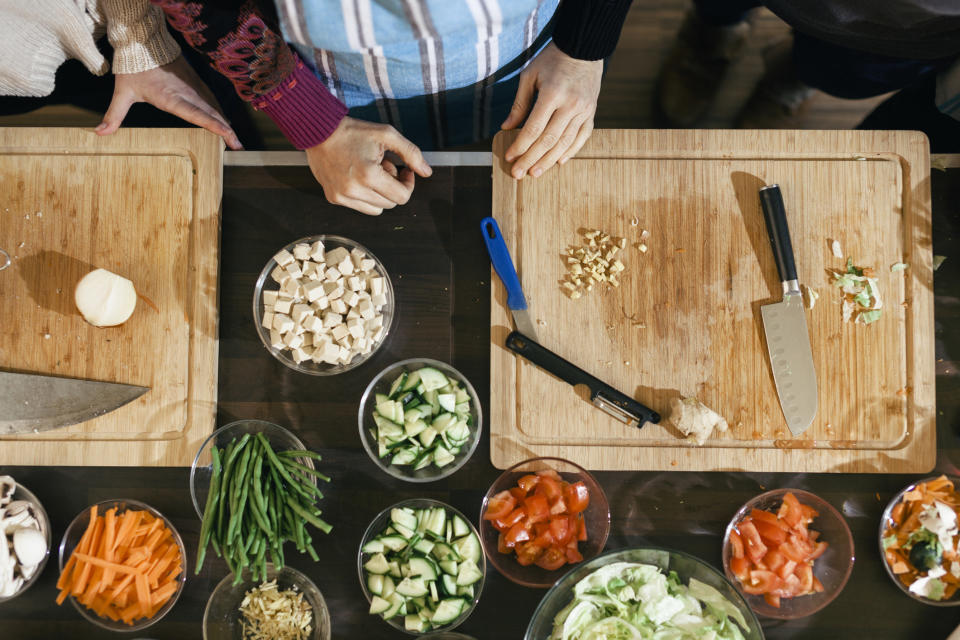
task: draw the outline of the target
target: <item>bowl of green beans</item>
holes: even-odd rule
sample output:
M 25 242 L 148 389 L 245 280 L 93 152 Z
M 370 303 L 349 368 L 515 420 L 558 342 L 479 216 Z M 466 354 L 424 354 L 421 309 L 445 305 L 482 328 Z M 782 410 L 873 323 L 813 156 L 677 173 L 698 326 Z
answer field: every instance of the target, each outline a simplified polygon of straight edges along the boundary
M 224 560 L 238 584 L 248 569 L 253 580 L 263 579 L 269 566 L 284 567 L 284 545 L 290 541 L 297 551 L 318 561 L 313 538 L 320 532 L 326 535 L 332 528 L 321 516 L 322 486 L 330 479 L 318 470 L 320 455 L 308 450 L 295 435 L 283 427 L 261 420 L 242 420 L 217 429 L 203 444 L 194 459 L 190 475 L 190 488 L 193 505 L 202 522 L 195 571 L 200 572 L 208 549 Z

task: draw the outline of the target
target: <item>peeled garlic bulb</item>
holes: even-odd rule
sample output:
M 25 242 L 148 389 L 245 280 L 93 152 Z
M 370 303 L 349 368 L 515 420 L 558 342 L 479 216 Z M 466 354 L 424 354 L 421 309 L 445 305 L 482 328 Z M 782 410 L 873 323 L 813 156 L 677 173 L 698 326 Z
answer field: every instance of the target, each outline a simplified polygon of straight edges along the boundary
M 132 314 L 136 306 L 137 294 L 131 281 L 123 277 L 104 269 L 96 269 L 83 277 L 77 285 L 75 292 L 75 304 L 87 322 L 95 326 L 114 326 L 125 322 Z

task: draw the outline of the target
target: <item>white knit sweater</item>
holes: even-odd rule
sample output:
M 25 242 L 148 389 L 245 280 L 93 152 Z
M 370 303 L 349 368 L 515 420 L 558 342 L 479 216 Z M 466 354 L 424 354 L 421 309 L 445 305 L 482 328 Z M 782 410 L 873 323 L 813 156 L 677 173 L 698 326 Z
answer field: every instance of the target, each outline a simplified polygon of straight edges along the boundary
M 0 95 L 25 96 L 46 96 L 53 92 L 57 68 L 71 57 L 80 60 L 92 74 L 103 75 L 110 67 L 95 43 L 105 32 L 114 50 L 112 72 L 122 74 L 145 71 L 168 63 L 179 57 L 180 49 L 167 31 L 162 11 L 145 0 L 0 0 Z

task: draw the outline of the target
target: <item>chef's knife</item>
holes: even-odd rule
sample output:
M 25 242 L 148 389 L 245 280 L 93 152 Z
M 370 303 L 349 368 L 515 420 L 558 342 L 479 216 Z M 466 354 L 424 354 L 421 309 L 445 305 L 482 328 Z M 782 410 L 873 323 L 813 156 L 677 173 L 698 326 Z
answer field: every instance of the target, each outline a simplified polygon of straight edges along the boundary
M 516 328 L 519 332 L 537 341 L 536 329 L 529 314 L 528 305 L 510 255 L 496 220 L 492 217 L 486 217 L 481 222 L 482 234 L 494 268 L 506 288 L 508 296 L 507 303 L 513 317 Z
M 516 353 L 525 357 L 532 363 L 573 386 L 582 384 L 588 387 L 593 404 L 613 417 L 630 426 L 634 424 L 639 428 L 646 422 L 656 423 L 660 422 L 660 415 L 656 412 L 607 384 L 542 346 L 529 337 L 515 331 L 509 334 L 506 340 L 506 346 Z
M 0 372 L 0 435 L 45 431 L 86 421 L 110 412 L 134 400 L 147 392 L 150 388 L 125 384 L 56 377 L 47 375 Z
M 761 311 L 768 352 L 781 407 L 791 433 L 795 436 L 802 434 L 813 422 L 818 406 L 817 382 L 801 290 L 799 286 L 783 199 L 779 186 L 775 184 L 760 189 L 759 194 L 767 229 L 783 290 L 783 301 L 763 306 Z

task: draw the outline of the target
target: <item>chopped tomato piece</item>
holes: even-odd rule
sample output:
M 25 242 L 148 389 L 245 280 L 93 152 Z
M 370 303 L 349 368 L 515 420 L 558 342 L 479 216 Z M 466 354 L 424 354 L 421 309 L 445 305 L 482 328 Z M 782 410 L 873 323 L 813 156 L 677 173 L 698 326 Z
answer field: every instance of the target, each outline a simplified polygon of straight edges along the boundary
M 526 492 L 528 493 L 533 490 L 538 483 L 541 477 L 531 474 L 530 475 L 526 475 L 520 478 L 518 482 L 518 486 Z
M 566 561 L 571 564 L 582 562 L 583 557 L 575 545 L 565 547 Z
M 505 540 L 508 546 L 514 546 L 519 543 L 531 540 L 532 536 L 530 530 L 526 527 L 524 523 L 520 522 L 512 526 L 505 535 Z
M 825 552 L 829 545 L 825 542 L 818 542 L 809 557 L 812 559 L 817 559 Z
M 566 553 L 561 548 L 555 547 L 550 547 L 535 561 L 538 566 L 549 571 L 555 570 L 566 564 L 567 560 Z
M 567 506 L 562 496 L 555 499 L 551 504 L 550 509 L 550 513 L 553 515 L 565 514 L 568 510 Z
M 803 552 L 790 542 L 785 542 L 779 546 L 779 551 L 788 559 L 796 563 L 804 562 L 806 556 Z
M 511 512 L 516 504 L 516 500 L 512 494 L 508 491 L 502 491 L 493 496 L 488 502 L 483 518 L 487 520 L 495 520 L 500 519 Z
M 763 564 L 768 570 L 776 572 L 786 561 L 785 556 L 776 549 L 771 549 L 765 555 L 763 559 Z
M 744 558 L 744 546 L 740 535 L 735 531 L 730 531 L 729 540 L 731 544 L 732 554 L 733 558 Z
M 501 553 L 506 554 L 511 552 L 511 548 L 506 543 L 505 538 L 503 533 L 498 534 L 498 552 Z
M 794 575 L 796 575 L 800 582 L 799 587 L 799 594 L 808 594 L 813 592 L 813 578 L 812 565 L 802 563 L 797 566 Z
M 781 580 L 778 575 L 770 571 L 760 570 L 753 570 L 749 572 L 750 580 L 742 585 L 745 592 L 752 595 L 760 595 L 772 591 L 780 586 Z
M 518 487 L 512 487 L 509 491 L 514 498 L 518 501 L 523 501 L 526 497 L 526 492 L 522 489 Z
M 534 543 L 529 542 L 519 544 L 516 549 L 517 555 L 517 561 L 524 566 L 528 566 L 534 563 L 539 558 L 543 551 L 543 549 Z
M 781 597 L 773 593 L 764 593 L 764 600 L 771 606 L 775 608 L 780 608 Z
M 733 557 L 730 561 L 730 569 L 741 582 L 749 581 L 750 561 L 744 557 Z
M 824 591 L 824 586 L 815 575 L 813 578 L 813 586 L 814 592 L 820 593 Z
M 536 472 L 536 475 L 543 477 L 548 477 L 558 482 L 562 482 L 564 480 L 562 478 L 556 470 L 548 468 Z
M 588 540 L 585 521 L 581 514 L 578 520 L 578 533 L 577 537 L 578 541 L 584 541 Z
M 789 531 L 789 526 L 784 522 L 775 514 L 769 512 L 756 509 L 752 509 L 750 515 L 753 520 L 758 526 L 759 530 L 759 522 L 763 522 L 776 527 L 782 529 L 785 533 Z
M 580 513 L 587 509 L 589 502 L 589 493 L 587 487 L 581 480 L 565 488 L 565 496 L 568 509 L 573 513 Z
M 808 505 L 800 504 L 800 507 L 802 515 L 802 519 L 808 523 L 815 519 L 820 513 Z
M 549 525 L 549 530 L 552 537 L 558 545 L 563 545 L 568 543 L 573 536 L 574 531 L 571 531 L 569 520 L 565 517 L 558 517 L 551 519 Z
M 784 497 L 778 513 L 778 516 L 784 520 L 788 526 L 793 527 L 799 523 L 803 516 L 802 512 L 800 508 L 800 504 L 794 494 L 788 492 Z
M 739 526 L 739 532 L 744 543 L 746 554 L 753 562 L 758 562 L 763 558 L 768 548 L 764 545 L 756 528 L 752 521 L 742 522 Z
M 551 504 L 563 495 L 562 481 L 559 481 L 550 476 L 543 475 L 545 476 L 537 476 L 540 480 L 537 489 L 537 491 L 545 496 Z
M 762 541 L 769 547 L 778 545 L 784 542 L 787 537 L 787 531 L 777 526 L 772 525 L 768 522 L 764 520 L 757 520 L 755 519 L 753 523 L 757 530 Z
M 526 517 L 524 509 L 521 507 L 517 507 L 503 518 L 494 521 L 494 526 L 500 531 L 505 531 L 510 529 L 511 527 L 520 522 Z
M 533 524 L 549 518 L 550 512 L 549 506 L 545 497 L 541 495 L 534 495 L 529 497 L 525 500 L 523 508 L 526 514 L 527 524 Z
M 792 575 L 797 565 L 797 563 L 791 560 L 787 560 L 778 570 L 777 573 L 781 578 L 785 579 L 789 576 Z

